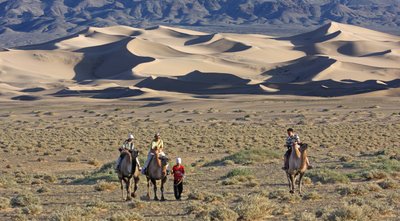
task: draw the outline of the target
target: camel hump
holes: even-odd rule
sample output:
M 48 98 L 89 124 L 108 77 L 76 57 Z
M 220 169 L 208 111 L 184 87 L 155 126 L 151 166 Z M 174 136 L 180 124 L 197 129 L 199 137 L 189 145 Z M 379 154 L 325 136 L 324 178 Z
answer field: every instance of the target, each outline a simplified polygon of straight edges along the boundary
M 130 158 L 131 159 L 132 157 L 131 153 L 127 150 L 123 150 L 120 155 L 122 160 L 123 159 L 126 157 L 126 156 Z

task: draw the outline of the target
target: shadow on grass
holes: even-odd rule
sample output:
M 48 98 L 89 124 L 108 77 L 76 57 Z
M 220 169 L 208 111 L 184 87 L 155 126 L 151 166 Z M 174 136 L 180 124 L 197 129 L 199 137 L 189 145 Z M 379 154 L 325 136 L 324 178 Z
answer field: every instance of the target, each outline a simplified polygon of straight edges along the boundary
M 69 184 L 81 185 L 83 184 L 90 185 L 98 183 L 100 181 L 109 181 L 107 182 L 116 181 L 117 183 L 118 179 L 117 175 L 114 171 L 114 162 L 110 162 L 105 164 L 100 168 L 99 169 L 94 171 L 82 178 L 79 178 L 74 180 Z

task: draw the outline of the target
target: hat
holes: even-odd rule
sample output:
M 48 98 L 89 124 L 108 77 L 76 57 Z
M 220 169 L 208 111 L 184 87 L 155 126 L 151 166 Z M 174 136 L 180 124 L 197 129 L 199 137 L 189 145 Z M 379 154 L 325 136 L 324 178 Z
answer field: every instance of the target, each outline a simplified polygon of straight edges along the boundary
M 156 136 L 160 136 L 160 133 L 158 132 L 154 135 Z
M 177 164 L 181 164 L 182 161 L 181 158 L 176 158 L 176 162 Z
M 129 134 L 128 137 L 128 139 L 134 139 L 134 138 L 133 134 Z

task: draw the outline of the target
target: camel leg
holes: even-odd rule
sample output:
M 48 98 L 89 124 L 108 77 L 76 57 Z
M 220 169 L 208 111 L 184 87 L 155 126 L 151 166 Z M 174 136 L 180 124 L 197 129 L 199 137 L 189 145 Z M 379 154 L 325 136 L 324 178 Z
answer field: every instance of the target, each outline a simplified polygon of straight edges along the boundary
M 132 194 L 131 195 L 134 199 L 136 196 L 136 192 L 138 188 L 139 177 L 134 177 L 134 189 Z
M 123 183 L 123 179 L 120 178 L 119 181 L 120 179 L 120 186 L 122 195 L 122 199 L 125 200 L 124 194 Z
M 161 181 L 161 201 L 165 201 L 164 194 L 164 185 L 167 180 L 167 179 L 166 175 Z
M 149 195 L 150 187 L 150 179 L 151 178 L 147 177 L 147 195 L 146 196 L 149 201 L 150 199 L 150 193 Z
M 130 196 L 131 188 L 131 179 L 129 178 L 127 178 L 126 186 L 127 196 L 126 201 L 132 200 L 131 199 L 131 194 Z
M 299 181 L 298 185 L 299 191 L 300 196 L 302 196 L 302 179 L 305 173 L 300 173 Z
M 159 200 L 157 196 L 157 181 L 155 179 L 151 179 L 151 181 L 154 187 L 154 200 L 158 201 Z
M 289 188 L 290 190 L 291 186 L 291 182 L 289 173 L 286 172 L 288 182 Z
M 290 182 L 291 186 L 290 189 L 290 193 L 292 193 L 293 195 L 294 191 L 294 187 L 295 179 L 294 175 L 291 174 L 290 177 Z

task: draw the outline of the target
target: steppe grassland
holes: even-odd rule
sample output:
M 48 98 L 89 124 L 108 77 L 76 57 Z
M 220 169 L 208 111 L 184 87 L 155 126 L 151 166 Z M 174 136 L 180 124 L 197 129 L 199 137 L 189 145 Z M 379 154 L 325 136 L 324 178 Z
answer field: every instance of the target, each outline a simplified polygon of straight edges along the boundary
M 262 102 L 236 102 L 222 101 L 217 103 L 185 102 L 160 105 L 146 105 L 139 102 L 80 106 L 76 105 L 60 106 L 37 105 L 33 106 L 9 106 L 0 110 L 1 125 L 0 144 L 1 151 L 0 212 L 1 219 L 28 220 L 78 220 L 82 217 L 89 219 L 126 220 L 174 220 L 178 219 L 219 220 L 263 220 L 267 219 L 278 220 L 294 219 L 299 220 L 345 220 L 382 219 L 395 220 L 399 215 L 400 195 L 397 190 L 399 186 L 400 153 L 398 141 L 400 137 L 400 116 L 397 100 L 366 100 L 357 102 L 343 99 L 339 100 L 296 101 L 266 100 Z M 168 155 L 173 159 L 178 156 L 183 158 L 187 173 L 183 201 L 174 201 L 171 180 L 167 184 L 167 203 L 142 200 L 146 190 L 145 178 L 141 177 L 139 188 L 139 197 L 131 202 L 122 202 L 118 183 L 112 168 L 118 153 L 116 150 L 130 131 L 135 134 L 137 147 L 141 150 L 140 160 L 144 161 L 149 143 L 155 131 L 161 131 Z M 316 168 L 307 172 L 303 197 L 289 194 L 282 166 L 283 143 L 287 127 L 294 127 L 304 142 L 310 143 L 309 158 Z

